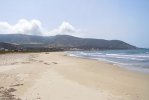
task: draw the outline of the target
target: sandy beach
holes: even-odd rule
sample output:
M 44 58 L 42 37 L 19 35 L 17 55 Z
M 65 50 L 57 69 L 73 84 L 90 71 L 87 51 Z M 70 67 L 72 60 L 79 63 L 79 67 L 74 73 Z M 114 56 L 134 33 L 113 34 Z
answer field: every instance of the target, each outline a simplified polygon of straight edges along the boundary
M 138 72 L 128 70 L 112 64 L 100 61 L 71 57 L 67 56 L 64 52 L 52 52 L 48 53 L 38 53 L 16 54 L 8 54 L 0 55 L 0 100 L 149 100 L 149 74 L 146 74 Z

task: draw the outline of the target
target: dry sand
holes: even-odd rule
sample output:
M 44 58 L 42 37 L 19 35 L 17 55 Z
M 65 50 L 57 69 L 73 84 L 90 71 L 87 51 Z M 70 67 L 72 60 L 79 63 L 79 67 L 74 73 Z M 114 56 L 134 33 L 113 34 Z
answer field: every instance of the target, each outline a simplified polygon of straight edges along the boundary
M 66 56 L 63 52 L 58 53 L 56 52 L 54 53 L 41 53 L 19 54 L 12 54 L 4 55 L 0 57 L 0 100 L 149 100 L 149 74 L 145 74 L 137 72 L 130 71 L 114 65 L 107 63 L 94 60 L 83 59 L 79 58 L 71 57 Z

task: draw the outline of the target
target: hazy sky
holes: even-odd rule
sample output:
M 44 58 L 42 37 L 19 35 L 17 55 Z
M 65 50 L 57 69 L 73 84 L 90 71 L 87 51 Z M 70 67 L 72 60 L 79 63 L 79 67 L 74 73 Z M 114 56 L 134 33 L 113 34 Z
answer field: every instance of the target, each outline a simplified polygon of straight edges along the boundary
M 149 0 L 0 0 L 0 34 L 17 33 L 27 34 L 42 35 L 68 34 L 76 36 L 93 38 L 112 39 L 119 39 L 137 46 L 142 47 L 149 47 Z

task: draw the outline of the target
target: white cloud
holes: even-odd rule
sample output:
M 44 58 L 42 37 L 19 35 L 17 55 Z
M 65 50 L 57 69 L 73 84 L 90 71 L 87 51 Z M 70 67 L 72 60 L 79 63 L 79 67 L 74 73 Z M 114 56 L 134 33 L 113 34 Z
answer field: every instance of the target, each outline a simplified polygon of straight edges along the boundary
M 68 22 L 64 22 L 66 21 L 62 22 L 62 23 L 58 28 L 51 30 L 53 31 L 46 32 L 47 35 L 55 35 L 59 34 L 64 35 L 69 35 L 78 36 L 82 36 L 83 35 L 79 29 L 77 29 L 72 25 Z
M 63 22 L 59 28 L 58 30 L 62 33 L 75 33 L 77 31 L 74 26 L 73 27 L 70 23 L 66 22 Z
M 24 34 L 28 34 L 37 35 L 41 35 L 42 33 L 42 27 L 40 21 L 36 20 L 31 20 L 31 21 L 24 19 L 22 19 L 18 21 L 19 22 L 14 25 L 10 25 L 9 23 L 5 22 L 0 22 L 0 33 L 3 34 L 15 34 L 13 33 L 17 34 L 15 33 Z
M 64 22 L 66 21 L 62 22 L 62 23 L 59 27 L 49 31 L 45 30 L 44 29 L 42 26 L 41 22 L 38 20 L 30 20 L 23 19 L 19 20 L 16 24 L 12 25 L 7 22 L 0 22 L 0 34 L 23 34 L 38 35 L 48 36 L 53 35 L 63 34 L 64 36 L 64 34 L 67 35 L 79 36 L 83 36 L 84 35 L 80 33 L 82 32 L 78 29 L 77 29 L 72 25 L 68 22 Z

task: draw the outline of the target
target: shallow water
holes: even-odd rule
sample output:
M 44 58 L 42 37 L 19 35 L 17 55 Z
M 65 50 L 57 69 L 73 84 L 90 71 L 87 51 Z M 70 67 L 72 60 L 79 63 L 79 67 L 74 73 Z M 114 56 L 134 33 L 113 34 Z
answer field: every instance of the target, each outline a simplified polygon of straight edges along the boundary
M 113 50 L 97 51 L 75 51 L 67 52 L 70 56 L 81 57 L 91 59 L 107 61 L 111 63 L 117 64 L 126 68 L 133 70 L 140 71 L 145 73 L 149 73 L 149 49 L 137 49 L 135 50 Z

